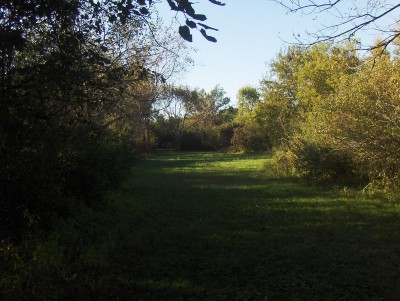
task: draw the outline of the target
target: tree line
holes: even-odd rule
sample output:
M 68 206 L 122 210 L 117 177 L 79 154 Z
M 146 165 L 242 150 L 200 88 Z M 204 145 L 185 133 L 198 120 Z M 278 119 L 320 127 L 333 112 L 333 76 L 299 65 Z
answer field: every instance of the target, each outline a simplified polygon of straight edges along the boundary
M 198 150 L 267 151 L 272 152 L 272 159 L 266 167 L 267 174 L 274 177 L 296 176 L 324 182 L 361 186 L 367 194 L 382 194 L 391 199 L 398 199 L 400 184 L 398 150 L 400 146 L 400 99 L 399 48 L 395 43 L 391 52 L 384 47 L 375 47 L 367 54 L 360 54 L 358 41 L 354 40 L 336 44 L 329 42 L 316 44 L 310 47 L 300 46 L 291 46 L 281 52 L 269 63 L 268 74 L 261 81 L 259 87 L 246 86 L 237 91 L 238 106 L 232 107 L 222 88 L 218 86 L 208 93 L 186 87 L 171 88 L 166 109 L 154 119 L 154 147 L 173 147 L 177 149 Z

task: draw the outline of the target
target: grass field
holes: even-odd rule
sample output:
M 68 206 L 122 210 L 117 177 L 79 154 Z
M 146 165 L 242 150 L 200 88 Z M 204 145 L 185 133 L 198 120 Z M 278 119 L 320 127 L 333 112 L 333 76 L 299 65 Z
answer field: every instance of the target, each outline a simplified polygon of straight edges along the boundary
M 400 300 L 400 206 L 383 200 L 364 199 L 337 189 L 303 183 L 295 180 L 267 180 L 263 170 L 266 156 L 261 154 L 253 155 L 210 153 L 177 153 L 164 151 L 154 156 L 141 160 L 135 165 L 132 176 L 121 185 L 120 189 L 109 196 L 110 207 L 107 212 L 87 214 L 64 225 L 64 229 L 38 252 L 39 261 L 46 257 L 44 249 L 53 248 L 52 254 L 61 252 L 62 258 L 47 263 L 42 275 L 48 273 L 47 279 L 59 280 L 53 287 L 64 284 L 64 292 L 57 295 L 56 290 L 49 296 L 70 297 L 85 300 L 263 300 Z M 81 242 L 81 251 L 66 257 L 67 241 L 73 249 L 83 239 L 91 242 Z M 71 256 L 75 258 L 73 265 L 64 266 Z M 58 268 L 56 277 L 51 278 L 51 270 Z M 71 234 L 71 228 L 76 229 L 76 234 Z

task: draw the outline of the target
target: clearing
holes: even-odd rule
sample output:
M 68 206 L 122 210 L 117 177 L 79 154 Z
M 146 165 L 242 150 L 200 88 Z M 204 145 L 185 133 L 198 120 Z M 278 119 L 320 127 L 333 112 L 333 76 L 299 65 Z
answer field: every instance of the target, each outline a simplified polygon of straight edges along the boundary
M 140 300 L 397 300 L 400 294 L 400 207 L 387 201 L 366 199 L 325 187 L 288 180 L 269 180 L 264 177 L 263 170 L 265 155 L 247 155 L 212 153 L 182 153 L 164 152 L 154 157 L 141 161 L 134 170 L 134 174 L 113 197 L 120 208 L 126 208 L 125 215 L 130 230 L 121 241 L 121 258 L 126 271 L 121 276 L 128 282 L 126 288 Z
M 132 176 L 108 197 L 108 205 L 101 211 L 84 210 L 80 215 L 61 224 L 58 230 L 34 249 L 35 258 L 30 265 L 22 265 L 18 285 L 31 300 L 158 300 L 162 301 L 195 300 L 400 300 L 400 205 L 382 200 L 363 198 L 355 193 L 291 180 L 269 180 L 264 175 L 265 154 L 180 153 L 163 151 L 154 156 L 136 162 Z

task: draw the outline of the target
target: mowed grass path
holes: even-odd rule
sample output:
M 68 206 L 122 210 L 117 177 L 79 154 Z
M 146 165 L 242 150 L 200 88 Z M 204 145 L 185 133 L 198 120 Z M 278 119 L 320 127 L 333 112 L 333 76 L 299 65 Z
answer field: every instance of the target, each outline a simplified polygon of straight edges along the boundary
M 119 191 L 109 197 L 120 212 L 118 250 L 112 257 L 114 263 L 110 276 L 118 278 L 121 299 L 143 300 L 400 300 L 400 206 L 386 201 L 362 199 L 344 195 L 328 188 L 287 180 L 269 180 L 264 177 L 263 168 L 266 159 L 265 155 L 248 155 L 209 153 L 183 153 L 163 152 L 155 156 L 141 160 L 134 169 L 134 176 L 124 183 Z

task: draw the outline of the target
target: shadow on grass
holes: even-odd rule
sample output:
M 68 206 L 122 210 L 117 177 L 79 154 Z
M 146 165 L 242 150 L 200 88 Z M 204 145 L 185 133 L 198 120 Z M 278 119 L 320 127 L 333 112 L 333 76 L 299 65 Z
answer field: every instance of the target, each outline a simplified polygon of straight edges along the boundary
M 352 197 L 329 187 L 307 184 L 292 180 L 267 180 L 262 171 L 266 154 L 180 153 L 162 152 L 156 156 L 138 161 L 134 169 L 134 175 L 120 186 L 120 190 L 109 195 L 109 201 L 104 210 L 96 211 L 86 208 L 73 218 L 60 222 L 59 229 L 41 243 L 27 244 L 23 248 L 32 247 L 32 258 L 16 259 L 17 266 L 9 267 L 12 273 L 0 278 L 0 300 L 140 300 L 148 301 L 205 300 L 239 300 L 399 300 L 400 288 L 400 206 L 389 202 Z
M 328 187 L 311 185 L 289 180 L 265 180 L 256 167 L 245 167 L 254 163 L 252 160 L 262 160 L 264 155 L 250 155 L 203 153 L 163 153 L 156 157 L 142 161 L 137 170 L 141 176 L 127 182 L 122 194 L 126 202 L 131 232 L 123 234 L 124 239 L 120 241 L 119 252 L 112 257 L 115 265 L 111 273 L 118 274 L 125 293 L 120 298 L 128 300 L 128 295 L 135 295 L 136 300 L 398 300 L 400 289 L 400 229 L 399 207 L 382 201 L 341 197 Z M 238 170 L 230 165 L 228 171 L 223 163 L 237 162 Z M 137 202 L 143 207 L 137 207 L 128 205 Z

